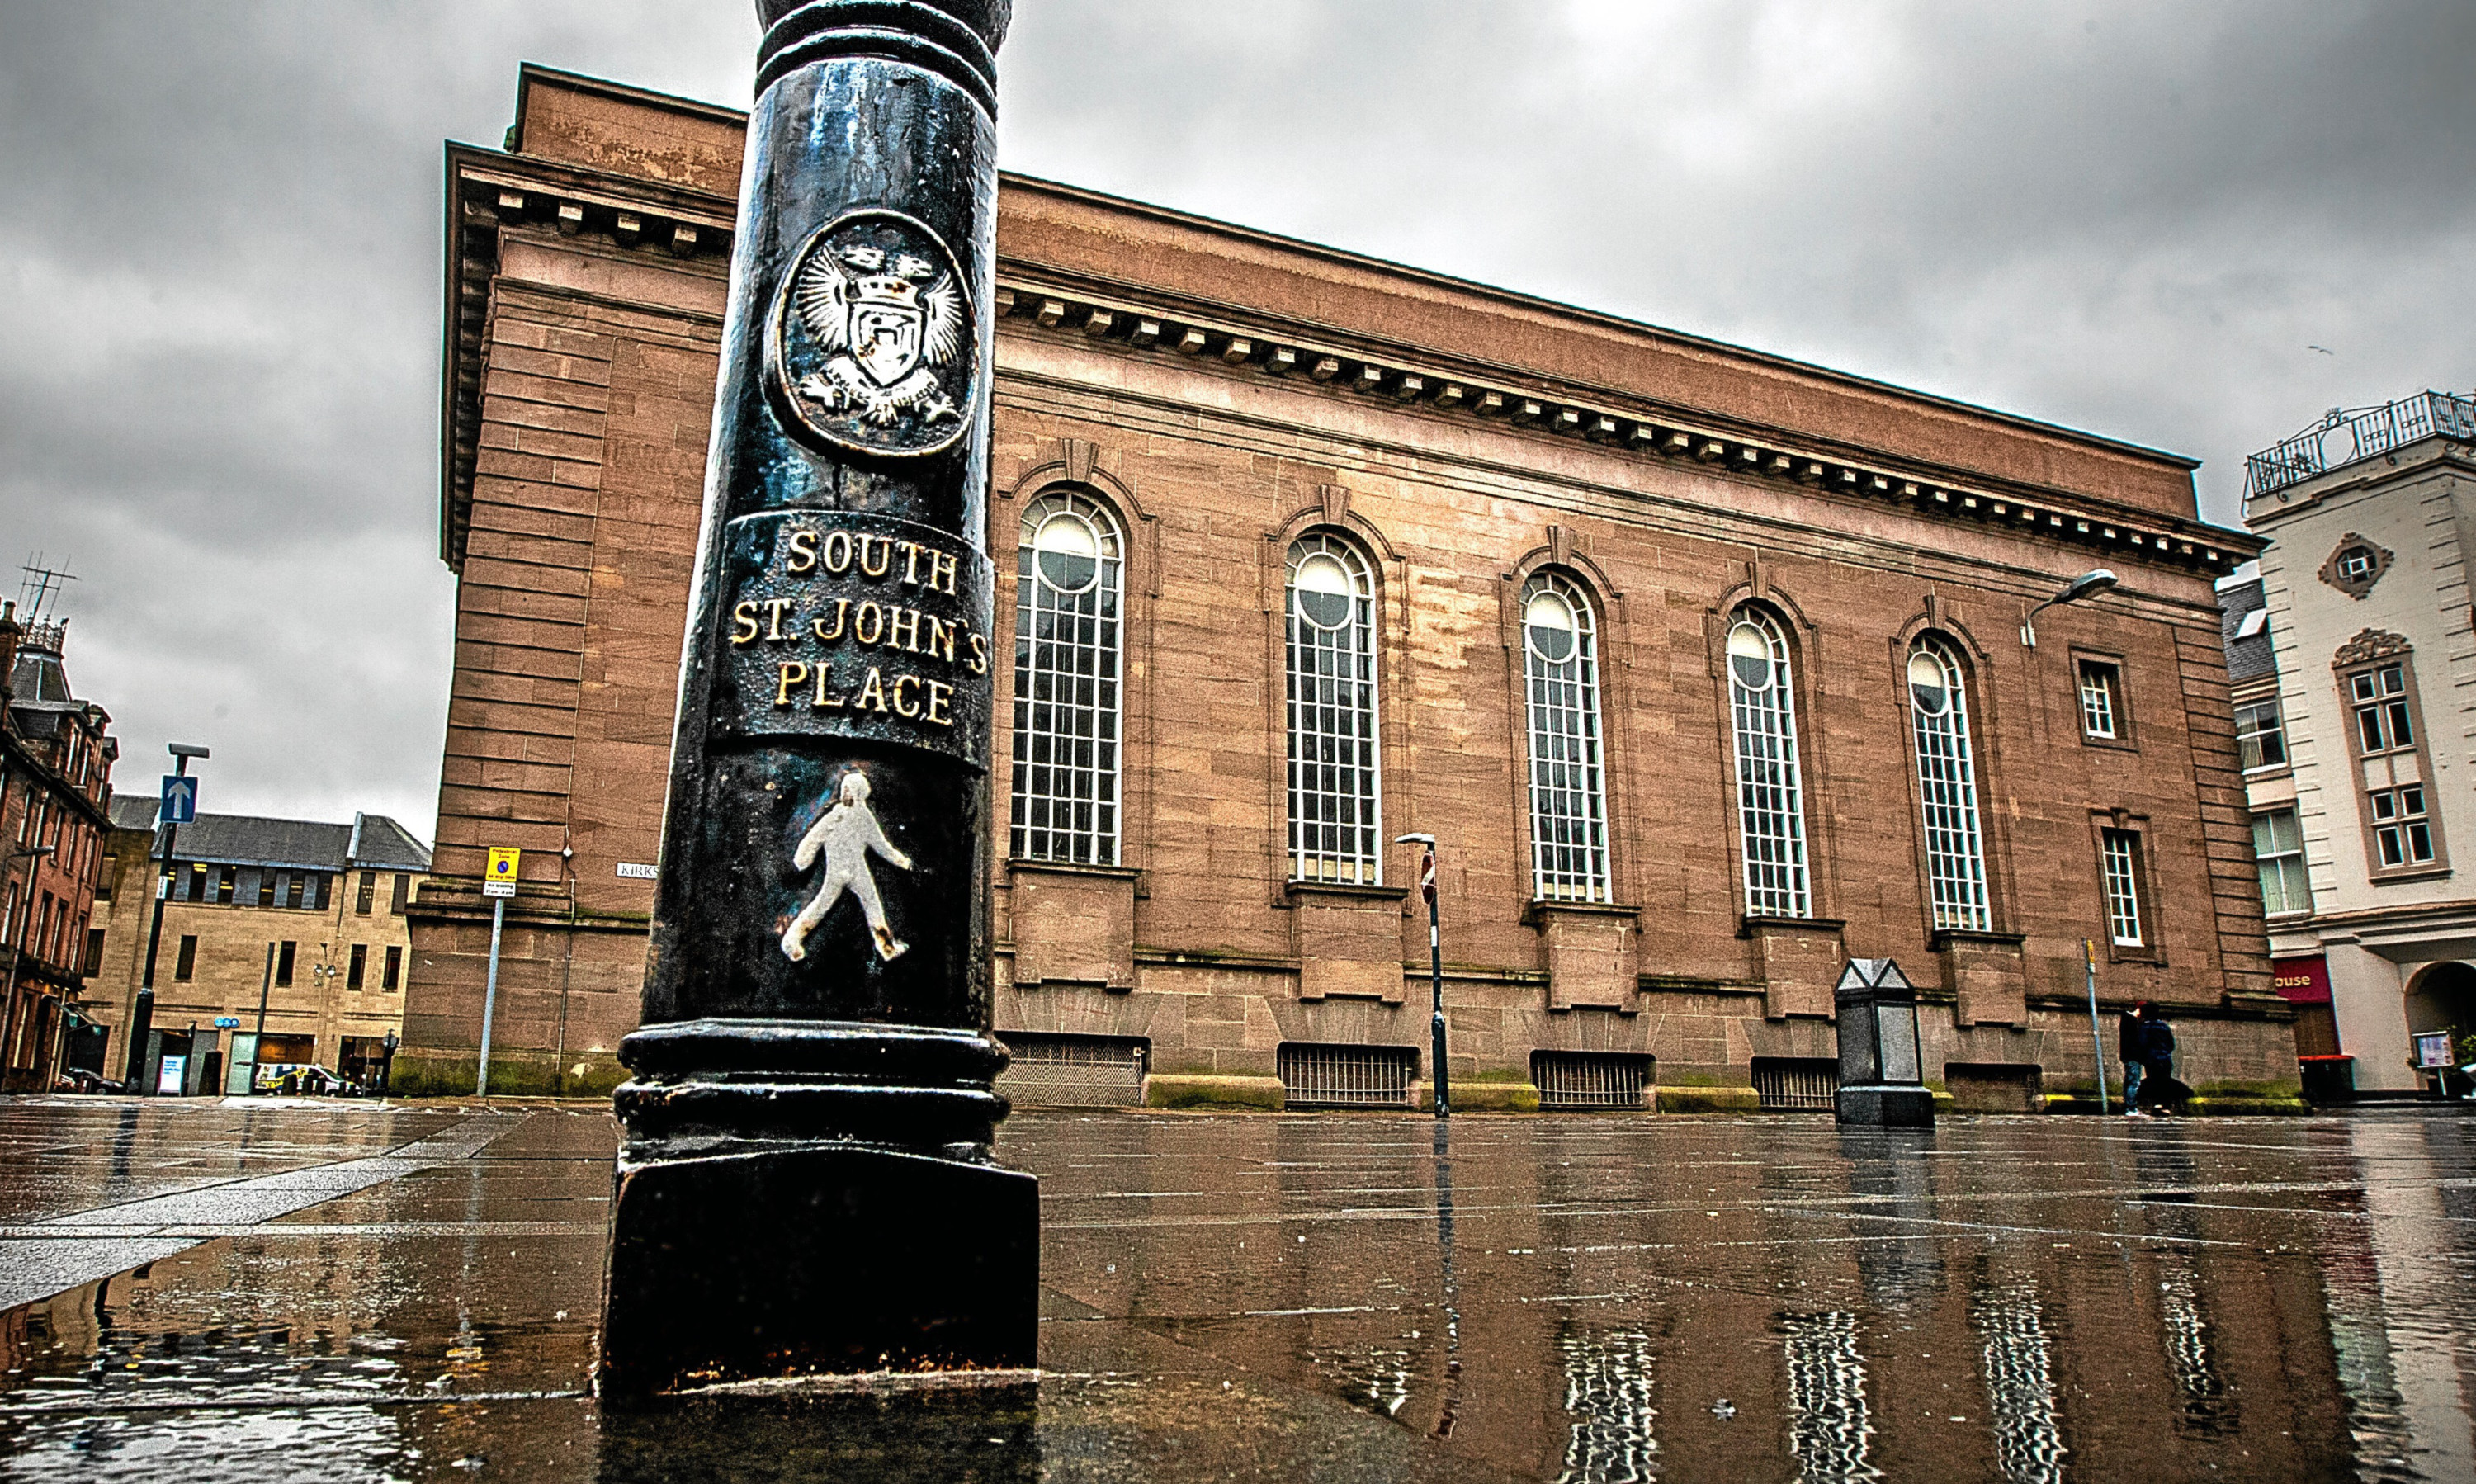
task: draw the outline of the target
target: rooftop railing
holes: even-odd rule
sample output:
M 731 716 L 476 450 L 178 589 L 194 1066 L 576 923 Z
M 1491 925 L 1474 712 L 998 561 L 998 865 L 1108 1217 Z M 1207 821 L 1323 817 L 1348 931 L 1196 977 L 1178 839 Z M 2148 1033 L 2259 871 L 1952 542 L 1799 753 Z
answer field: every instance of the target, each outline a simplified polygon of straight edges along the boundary
M 2353 409 L 2333 409 L 2316 424 L 2246 459 L 2246 500 L 2261 498 L 2325 473 L 2436 434 L 2476 442 L 2476 399 L 2428 390 L 2415 396 L 2374 407 Z

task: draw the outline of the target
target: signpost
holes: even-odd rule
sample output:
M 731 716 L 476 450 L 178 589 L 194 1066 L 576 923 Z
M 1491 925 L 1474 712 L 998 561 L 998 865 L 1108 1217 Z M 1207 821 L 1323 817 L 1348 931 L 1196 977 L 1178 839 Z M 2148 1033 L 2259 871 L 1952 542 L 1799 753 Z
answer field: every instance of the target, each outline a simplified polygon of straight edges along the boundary
M 492 903 L 492 927 L 485 980 L 485 1001 L 481 1031 L 477 1070 L 476 1098 L 487 1098 L 492 1032 L 506 902 L 515 896 L 521 850 L 495 846 L 489 849 L 482 891 Z
M 141 1095 L 151 1090 L 142 1081 L 152 1026 L 155 977 L 165 904 L 170 891 L 178 825 L 194 821 L 196 806 L 196 780 L 186 777 L 190 759 L 209 757 L 209 748 L 190 744 L 171 743 L 167 749 L 176 759 L 176 774 L 163 777 L 159 804 L 159 822 L 162 828 L 162 842 L 140 986 L 128 1022 L 129 1051 L 125 1087 Z
M 2093 940 L 2084 938 L 2085 978 L 2096 1068 L 2101 1116 L 2109 1113 L 2109 1092 L 2104 1046 L 2096 994 L 2096 964 Z
M 624 1141 L 617 1165 L 597 1388 L 614 1400 L 717 1382 L 879 1370 L 1012 1372 L 1035 1363 L 1037 1182 L 994 1162 L 1003 1049 L 992 1036 L 986 916 L 993 581 L 986 542 L 996 216 L 995 62 L 1011 0 L 758 0 L 759 44 L 694 588 L 690 600 L 641 1026 L 622 1043 Z

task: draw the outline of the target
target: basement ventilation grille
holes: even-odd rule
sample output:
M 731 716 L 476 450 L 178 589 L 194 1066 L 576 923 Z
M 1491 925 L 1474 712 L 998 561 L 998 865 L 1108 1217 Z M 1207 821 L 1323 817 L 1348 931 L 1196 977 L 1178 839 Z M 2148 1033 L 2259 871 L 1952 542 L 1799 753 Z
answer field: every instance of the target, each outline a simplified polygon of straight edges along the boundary
M 1532 1055 L 1532 1078 L 1539 1092 L 1541 1109 L 1573 1110 L 1639 1108 L 1652 1077 L 1652 1059 L 1648 1055 L 1597 1052 L 1540 1051 Z
M 1009 1031 L 1002 1035 L 1013 1057 L 1010 1066 L 996 1078 L 996 1090 L 1019 1106 L 1095 1107 L 1134 1106 L 1142 1104 L 1147 1043 L 1137 1039 Z
M 1752 1062 L 1752 1077 L 1762 1111 L 1835 1111 L 1839 1070 L 1835 1060 L 1820 1058 L 1756 1057 Z
M 1418 1052 L 1412 1048 L 1290 1043 L 1278 1048 L 1278 1071 L 1289 1107 L 1366 1107 L 1405 1108 L 1414 1106 L 1410 1088 L 1418 1074 Z

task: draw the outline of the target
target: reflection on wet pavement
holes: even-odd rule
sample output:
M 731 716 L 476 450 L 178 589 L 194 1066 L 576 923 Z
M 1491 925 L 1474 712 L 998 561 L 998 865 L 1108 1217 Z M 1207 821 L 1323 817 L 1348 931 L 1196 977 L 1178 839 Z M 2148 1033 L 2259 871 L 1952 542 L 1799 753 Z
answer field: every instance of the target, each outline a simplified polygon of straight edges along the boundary
M 2476 1145 L 2452 1118 L 2111 1124 L 2090 1119 L 1955 1119 L 1932 1134 L 1840 1132 L 1819 1119 L 1460 1118 L 1447 1134 L 1417 1119 L 1023 1114 L 1006 1125 L 1003 1153 L 1044 1178 L 1043 1380 L 1035 1392 L 698 1399 L 638 1416 L 603 1416 L 586 1395 L 613 1130 L 598 1110 L 540 1110 L 487 1142 L 306 1209 L 217 1224 L 196 1167 L 72 1158 L 0 1233 L 0 1250 L 31 1221 L 178 1191 L 204 1242 L 0 1318 L 0 1478 L 1025 1479 L 2060 1480 L 2065 1478 L 2462 1479 L 2475 1461 L 2467 1398 Z M 285 1135 L 339 1166 L 458 1126 L 458 1111 L 428 1125 Z M 41 1132 L 48 1108 L 0 1103 L 0 1172 L 13 1176 L 82 1135 Z M 151 1108 L 136 1112 L 131 1148 L 203 1158 Z M 224 1182 L 263 1173 L 226 1155 Z

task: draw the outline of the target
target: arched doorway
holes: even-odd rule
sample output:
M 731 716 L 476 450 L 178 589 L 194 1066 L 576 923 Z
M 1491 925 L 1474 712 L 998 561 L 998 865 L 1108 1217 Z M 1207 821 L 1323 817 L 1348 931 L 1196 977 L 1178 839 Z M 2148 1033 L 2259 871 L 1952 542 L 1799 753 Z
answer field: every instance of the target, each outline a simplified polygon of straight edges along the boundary
M 2455 1062 L 2474 1061 L 2463 1039 L 2476 1035 L 2476 967 L 2464 962 L 2442 962 L 2426 966 L 2410 980 L 2405 999 L 2405 1011 L 2411 1039 L 2419 1032 L 2451 1031 Z M 2466 1092 L 2465 1079 L 2454 1072 L 2446 1077 L 2451 1092 Z

